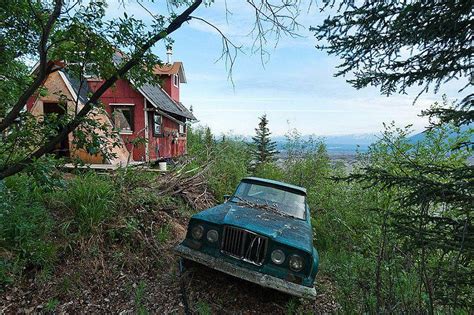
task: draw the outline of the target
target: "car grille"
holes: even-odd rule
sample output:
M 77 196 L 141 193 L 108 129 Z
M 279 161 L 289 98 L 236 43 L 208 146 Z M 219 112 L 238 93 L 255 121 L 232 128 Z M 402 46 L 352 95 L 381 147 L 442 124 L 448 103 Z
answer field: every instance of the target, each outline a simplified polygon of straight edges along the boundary
M 221 252 L 225 254 L 244 261 L 252 263 L 256 265 L 262 265 L 264 260 L 267 247 L 268 239 L 255 233 L 246 230 L 228 226 L 225 226 L 221 246 Z

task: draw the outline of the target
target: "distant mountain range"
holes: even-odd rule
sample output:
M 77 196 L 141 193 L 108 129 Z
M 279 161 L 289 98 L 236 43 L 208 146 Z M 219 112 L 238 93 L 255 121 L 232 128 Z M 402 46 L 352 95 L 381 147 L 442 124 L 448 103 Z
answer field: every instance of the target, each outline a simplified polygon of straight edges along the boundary
M 366 133 L 362 134 L 353 134 L 329 136 L 312 136 L 314 138 L 319 138 L 324 140 L 327 146 L 328 153 L 331 155 L 354 155 L 357 151 L 362 152 L 366 152 L 371 144 L 380 139 L 380 134 L 375 134 Z M 286 136 L 276 136 L 271 138 L 277 143 L 277 147 L 279 151 L 285 151 L 285 145 L 287 141 Z M 409 138 L 410 142 L 415 143 L 421 141 L 425 138 L 425 132 L 422 132 L 415 134 Z M 460 128 L 464 131 L 470 128 L 474 128 L 474 123 Z M 307 140 L 311 137 L 310 135 L 303 135 L 301 139 Z M 471 139 L 474 143 L 474 134 Z
M 357 151 L 362 152 L 367 152 L 369 145 L 378 140 L 377 135 L 373 134 L 349 134 L 347 135 L 323 136 L 319 137 L 319 136 L 302 135 L 302 140 L 307 140 L 311 137 L 318 139 L 322 139 L 326 143 L 327 149 L 329 154 L 336 155 L 354 155 Z M 272 138 L 277 144 L 277 149 L 284 152 L 287 140 L 285 136 L 276 136 Z
M 414 135 L 409 138 L 409 139 L 411 143 L 415 143 L 423 140 L 426 136 L 425 132 L 421 132 L 419 133 Z M 468 125 L 461 126 L 461 132 L 467 131 L 470 128 L 474 128 L 474 123 L 472 123 Z M 452 132 L 449 137 L 453 137 L 456 136 L 456 133 Z M 473 141 L 474 143 L 474 135 L 471 135 L 471 141 Z

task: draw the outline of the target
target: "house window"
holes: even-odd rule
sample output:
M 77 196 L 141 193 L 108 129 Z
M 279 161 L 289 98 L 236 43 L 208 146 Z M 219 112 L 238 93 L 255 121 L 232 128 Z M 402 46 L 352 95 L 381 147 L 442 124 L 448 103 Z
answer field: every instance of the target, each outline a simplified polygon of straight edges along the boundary
M 178 87 L 179 85 L 179 76 L 175 74 L 174 76 L 173 74 L 173 80 L 174 86 Z
M 179 132 L 180 134 L 184 134 L 186 132 L 185 125 L 183 124 L 179 124 Z
M 161 135 L 162 131 L 162 116 L 157 113 L 154 113 L 153 122 L 154 122 L 153 127 L 154 135 L 156 136 Z
M 132 133 L 134 129 L 134 107 L 129 105 L 115 105 L 115 103 L 112 107 L 113 111 L 112 115 L 115 128 L 121 133 L 128 134 Z

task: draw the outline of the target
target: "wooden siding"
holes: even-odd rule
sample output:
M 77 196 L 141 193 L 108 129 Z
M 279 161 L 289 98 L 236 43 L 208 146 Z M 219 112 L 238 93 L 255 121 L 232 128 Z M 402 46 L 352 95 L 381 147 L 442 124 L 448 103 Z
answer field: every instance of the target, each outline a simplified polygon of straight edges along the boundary
M 162 86 L 165 91 L 174 101 L 179 102 L 180 100 L 180 95 L 179 84 L 177 88 L 173 83 L 173 75 L 163 75 L 161 76 L 162 80 Z
M 186 153 L 186 135 L 179 135 L 177 141 L 173 141 L 173 134 L 179 133 L 179 125 L 174 121 L 162 115 L 162 134 L 159 136 L 153 136 L 153 113 L 149 113 L 149 145 L 150 159 L 153 160 L 168 159 L 173 157 L 180 156 Z
M 45 103 L 55 103 L 59 102 L 60 95 L 64 95 L 69 100 L 67 103 L 67 113 L 71 115 L 75 114 L 76 106 L 73 95 L 70 92 L 62 77 L 58 71 L 50 74 L 44 83 L 44 86 L 48 91 L 47 95 L 43 96 L 39 96 L 38 94 L 33 95 L 27 102 L 27 110 L 39 119 L 43 119 L 44 112 L 43 105 Z M 100 154 L 92 155 L 81 149 L 78 149 L 73 146 L 73 137 L 71 132 L 68 136 L 69 146 L 70 151 L 68 155 L 72 158 L 78 158 L 87 163 L 104 163 L 103 158 Z M 113 163 L 122 160 L 126 160 L 128 156 L 128 152 L 123 148 L 118 147 L 110 149 L 117 155 L 117 161 L 109 161 Z M 100 114 L 96 114 L 97 119 L 103 123 L 110 124 L 110 121 L 106 115 Z M 78 111 L 83 107 L 80 105 L 77 109 Z
M 146 161 L 145 145 L 133 146 L 131 142 L 140 137 L 145 138 L 144 97 L 129 84 L 126 80 L 120 79 L 116 83 L 112 88 L 110 88 L 102 95 L 101 100 L 104 105 L 106 110 L 109 115 L 112 115 L 113 107 L 114 106 L 109 104 L 133 104 L 134 129 L 132 134 L 121 134 L 121 138 L 123 139 L 126 148 L 129 152 L 133 152 L 132 161 Z M 95 91 L 104 81 L 89 81 L 89 86 L 92 91 Z
M 134 104 L 134 127 L 133 134 L 129 135 L 123 134 L 121 136 L 125 143 L 126 149 L 133 152 L 133 161 L 146 161 L 147 157 L 146 150 L 146 145 L 141 145 L 134 147 L 130 142 L 140 137 L 145 138 L 145 99 L 142 94 L 137 91 L 125 80 L 118 80 L 114 87 L 106 91 L 100 100 L 106 105 L 107 112 L 111 115 L 113 106 L 109 104 Z M 178 133 L 179 129 L 179 124 L 163 115 L 162 122 L 162 134 L 156 137 L 153 132 L 153 113 L 148 111 L 146 114 L 148 121 L 148 159 L 154 161 L 176 157 L 186 153 L 186 135 L 180 135 L 177 141 L 173 141 L 173 133 Z M 90 81 L 89 84 L 91 91 L 97 89 L 102 82 L 98 81 Z M 150 109 L 154 107 L 148 102 L 146 106 Z M 170 77 L 166 76 L 168 83 Z M 176 88 L 171 82 L 172 88 Z M 175 91 L 179 96 L 179 90 Z

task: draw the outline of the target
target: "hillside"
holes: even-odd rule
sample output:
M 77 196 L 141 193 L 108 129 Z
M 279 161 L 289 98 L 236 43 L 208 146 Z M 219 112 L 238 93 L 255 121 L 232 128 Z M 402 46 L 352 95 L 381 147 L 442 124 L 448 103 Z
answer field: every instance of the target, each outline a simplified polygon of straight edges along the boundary
M 90 191 L 99 191 L 110 182 L 127 182 L 115 188 L 115 195 L 121 202 L 114 211 L 114 215 L 102 224 L 92 226 L 93 230 L 81 235 L 73 226 L 76 219 L 71 219 L 69 209 L 74 205 L 56 200 L 49 205 L 56 223 L 51 235 L 46 238 L 59 252 L 49 268 L 39 268 L 27 263 L 19 281 L 12 281 L 5 286 L 0 294 L 0 313 L 35 313 L 40 312 L 71 313 L 160 313 L 195 313 L 199 314 L 220 313 L 262 313 L 283 314 L 296 309 L 306 312 L 329 312 L 337 309 L 330 283 L 326 278 L 318 278 L 318 296 L 316 301 L 300 301 L 284 294 L 237 279 L 196 264 L 181 274 L 177 257 L 173 251 L 174 246 L 184 239 L 188 220 L 192 213 L 212 205 L 214 198 L 207 193 L 207 185 L 200 176 L 183 177 L 172 172 L 162 176 L 130 169 L 133 174 L 116 173 L 109 175 L 83 174 L 67 175 L 70 198 L 77 198 L 73 202 L 84 202 L 84 198 L 92 198 L 94 203 L 100 203 L 102 196 L 90 194 Z M 84 182 L 90 190 L 80 197 L 78 181 Z M 70 230 L 64 231 L 65 223 L 70 226 Z M 179 189 L 175 184 L 179 177 Z M 167 193 L 163 194 L 164 186 Z
M 369 156 L 351 169 L 332 161 L 323 142 L 306 143 L 297 138 L 290 139 L 292 150 L 283 163 L 267 163 L 250 170 L 252 155 L 248 145 L 239 139 L 228 138 L 215 141 L 202 129 L 189 129 L 189 155 L 179 160 L 164 174 L 137 168 L 121 169 L 104 175 L 79 169 L 67 174 L 62 169 L 40 164 L 29 173 L 7 177 L 0 188 L 0 313 L 31 313 L 35 312 L 80 313 L 235 313 L 281 314 L 286 313 L 331 313 L 339 312 L 360 313 L 425 313 L 429 305 L 425 295 L 412 294 L 420 291 L 427 277 L 433 284 L 432 306 L 441 312 L 469 313 L 473 296 L 469 283 L 462 281 L 472 268 L 472 261 L 467 256 L 472 249 L 459 235 L 466 223 L 453 208 L 471 210 L 472 192 L 468 182 L 458 180 L 458 174 L 471 174 L 472 170 L 466 163 L 467 151 L 453 151 L 444 144 L 444 131 L 430 133 L 415 151 L 404 133 L 390 133 L 369 152 Z M 223 201 L 223 195 L 232 193 L 242 178 L 250 175 L 292 183 L 306 188 L 313 235 L 313 245 L 319 253 L 320 267 L 315 283 L 318 295 L 315 301 L 296 299 L 216 272 L 203 267 L 193 267 L 181 274 L 173 248 L 184 236 L 190 215 Z M 449 181 L 460 185 L 457 203 L 446 211 L 439 212 L 446 203 L 435 200 L 430 207 L 432 224 L 421 225 L 413 212 L 422 209 L 415 205 L 406 206 L 405 201 L 418 196 L 405 189 L 391 189 L 379 184 L 380 175 L 392 177 L 403 173 L 403 183 L 430 182 L 442 187 Z M 435 248 L 426 252 L 427 261 L 420 254 L 420 226 L 428 232 L 425 241 Z M 449 167 L 457 171 L 447 176 L 438 176 L 433 165 Z M 452 260 L 462 257 L 463 268 L 452 273 Z M 414 172 L 411 166 L 426 165 L 425 173 Z M 446 245 L 450 245 L 448 254 L 442 254 L 437 247 Z M 456 306 L 443 304 L 450 297 L 456 297 Z M 426 262 L 426 273 L 420 276 L 418 266 Z M 449 244 L 467 245 L 465 253 Z M 350 171 L 353 176 L 366 176 L 359 180 L 347 180 Z M 460 284 L 456 286 L 449 281 L 455 274 Z M 449 223 L 439 229 L 441 222 Z M 467 241 L 473 237 L 466 233 Z

